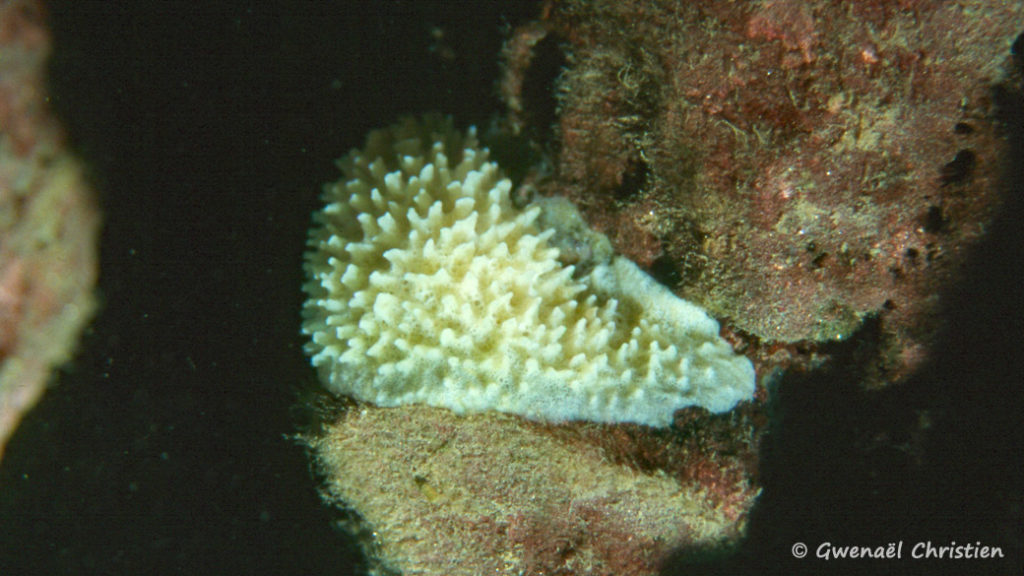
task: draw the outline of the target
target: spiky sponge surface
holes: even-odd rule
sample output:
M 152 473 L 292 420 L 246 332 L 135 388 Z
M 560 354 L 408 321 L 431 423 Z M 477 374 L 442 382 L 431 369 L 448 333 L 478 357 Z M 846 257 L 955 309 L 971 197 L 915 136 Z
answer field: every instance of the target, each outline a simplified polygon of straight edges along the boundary
M 753 366 L 718 336 L 718 324 L 698 307 L 678 298 L 621 256 L 597 264 L 587 275 L 574 279 L 574 267 L 561 265 L 551 240 L 558 230 L 538 226 L 539 206 L 518 210 L 509 202 L 510 183 L 478 144 L 473 130 L 462 136 L 444 119 L 429 116 L 419 121 L 412 119 L 370 134 L 365 151 L 354 151 L 339 162 L 345 179 L 325 188 L 326 207 L 316 215 L 305 263 L 307 277 L 303 332 L 312 338 L 306 349 L 328 389 L 385 407 L 418 402 L 459 412 L 495 410 L 551 421 L 579 419 L 667 426 L 677 408 L 698 404 L 714 412 L 727 411 L 754 392 Z M 573 209 L 561 209 L 570 220 L 580 218 Z

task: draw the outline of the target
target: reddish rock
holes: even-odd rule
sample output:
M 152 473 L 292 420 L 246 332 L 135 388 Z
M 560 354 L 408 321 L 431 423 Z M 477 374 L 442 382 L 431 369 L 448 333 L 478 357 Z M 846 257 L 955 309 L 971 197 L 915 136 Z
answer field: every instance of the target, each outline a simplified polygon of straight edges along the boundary
M 553 177 L 536 183 L 541 192 L 571 196 L 594 226 L 607 233 L 618 249 L 674 285 L 678 294 L 704 306 L 759 349 L 751 352 L 769 365 L 774 342 L 815 350 L 815 344 L 849 338 L 869 315 L 880 317 L 881 344 L 874 385 L 902 378 L 925 357 L 937 324 L 937 294 L 955 278 L 967 248 L 977 242 L 998 206 L 997 173 L 1003 144 L 992 98 L 992 88 L 1006 78 L 1012 43 L 1024 24 L 1024 5 L 993 0 L 976 3 L 968 10 L 955 3 L 921 0 L 890 2 L 789 1 L 699 2 L 551 2 L 539 20 L 514 33 L 508 44 L 505 94 L 513 126 L 525 127 L 538 115 L 524 96 L 538 89 L 523 85 L 539 62 L 558 49 L 568 66 L 554 81 L 559 117 L 554 139 L 546 145 L 557 155 Z M 788 359 L 808 366 L 814 359 L 791 346 Z

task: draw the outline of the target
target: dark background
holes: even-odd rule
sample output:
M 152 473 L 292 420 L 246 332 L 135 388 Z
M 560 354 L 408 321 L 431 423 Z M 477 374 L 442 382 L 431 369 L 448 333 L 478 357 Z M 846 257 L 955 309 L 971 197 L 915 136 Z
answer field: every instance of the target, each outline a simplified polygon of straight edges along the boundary
M 483 123 L 501 108 L 495 89 L 503 27 L 534 18 L 535 2 L 115 2 L 56 0 L 48 3 L 55 44 L 51 67 L 52 102 L 91 172 L 104 213 L 100 287 L 103 308 L 84 338 L 80 353 L 14 435 L 0 469 L 0 574 L 361 574 L 365 565 L 349 536 L 330 527 L 336 512 L 321 503 L 304 449 L 289 438 L 305 419 L 296 406 L 304 391 L 317 387 L 298 334 L 305 235 L 321 184 L 339 177 L 331 161 L 401 114 L 436 110 L 453 114 L 459 124 Z M 869 394 L 856 388 L 859 342 L 841 351 L 837 370 L 780 383 L 773 406 L 775 419 L 763 451 L 763 495 L 751 519 L 749 539 L 732 559 L 679 560 L 668 572 L 738 574 L 810 571 L 820 573 L 1021 573 L 1024 428 L 1021 421 L 1022 268 L 1019 171 L 1008 175 L 1010 207 L 971 263 L 970 282 L 951 295 L 951 328 L 939 361 L 902 388 Z M 1001 546 L 1010 557 L 1003 563 L 794 562 L 788 553 L 793 542 L 875 545 L 930 538 L 939 546 L 953 540 Z M 1020 127 L 1019 100 L 1006 96 L 1007 123 Z M 923 412 L 932 425 L 915 436 Z M 1019 152 L 1020 134 L 1009 131 Z

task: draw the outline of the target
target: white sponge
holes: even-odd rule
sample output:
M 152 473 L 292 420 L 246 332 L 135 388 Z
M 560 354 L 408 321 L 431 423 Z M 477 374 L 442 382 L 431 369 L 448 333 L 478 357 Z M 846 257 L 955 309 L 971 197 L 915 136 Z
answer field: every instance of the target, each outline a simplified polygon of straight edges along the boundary
M 536 204 L 519 211 L 509 201 L 510 182 L 478 146 L 473 129 L 463 137 L 445 119 L 429 116 L 420 121 L 412 119 L 370 134 L 365 151 L 354 151 L 339 162 L 346 180 L 325 187 L 326 208 L 316 214 L 307 254 L 303 332 L 312 338 L 306 348 L 325 385 L 332 391 L 383 406 L 420 403 L 449 408 L 457 412 L 495 410 L 551 421 L 578 419 L 668 426 L 676 409 L 697 404 L 718 413 L 753 395 L 754 367 L 718 336 L 719 325 L 697 306 L 676 297 L 625 258 L 610 255 L 598 261 L 586 275 L 574 277 L 574 267 L 559 263 L 559 240 L 584 226 L 576 210 L 567 201 L 545 200 L 545 228 L 537 222 L 542 208 Z M 579 241 L 607 244 L 603 237 L 588 230 Z

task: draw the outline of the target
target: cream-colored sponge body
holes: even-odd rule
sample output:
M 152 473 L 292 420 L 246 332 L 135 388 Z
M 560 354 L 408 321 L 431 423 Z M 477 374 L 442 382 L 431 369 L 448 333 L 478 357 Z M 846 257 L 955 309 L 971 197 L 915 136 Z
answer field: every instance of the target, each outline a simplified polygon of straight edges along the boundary
M 509 201 L 511 183 L 478 145 L 473 129 L 463 136 L 441 117 L 410 119 L 370 134 L 365 150 L 354 151 L 338 162 L 346 178 L 325 188 L 326 207 L 316 215 L 307 253 L 303 332 L 311 338 L 306 348 L 325 385 L 332 391 L 383 406 L 422 403 L 462 412 L 496 410 L 547 421 L 586 420 L 668 426 L 676 409 L 697 404 L 718 413 L 753 395 L 754 367 L 718 336 L 719 325 L 698 307 L 675 296 L 625 258 L 612 255 L 603 236 L 587 229 L 575 209 L 567 201 L 546 199 L 520 210 Z M 559 246 L 583 243 L 594 261 L 584 276 L 560 262 Z

